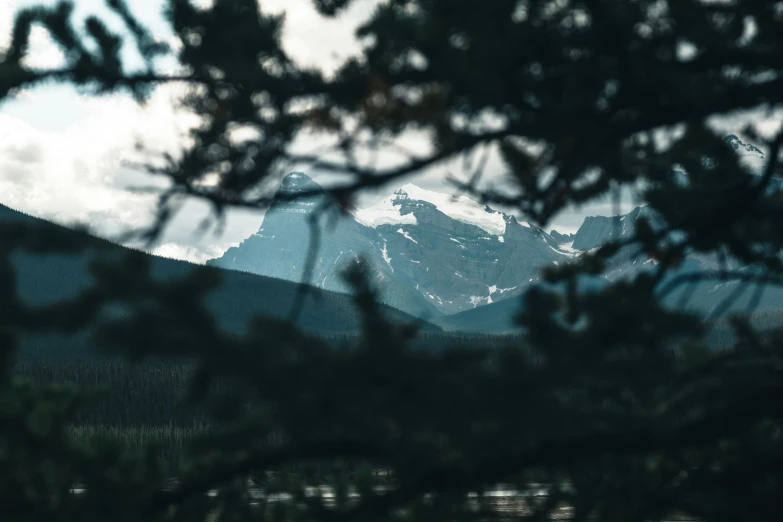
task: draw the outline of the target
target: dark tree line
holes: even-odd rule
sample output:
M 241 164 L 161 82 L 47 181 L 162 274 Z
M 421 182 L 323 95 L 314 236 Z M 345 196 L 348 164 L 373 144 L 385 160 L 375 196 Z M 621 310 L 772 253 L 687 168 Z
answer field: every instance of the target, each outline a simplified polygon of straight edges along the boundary
M 782 192 L 769 189 L 778 178 L 783 131 L 768 139 L 744 131 L 767 151 L 764 172 L 750 173 L 705 121 L 743 109 L 777 110 L 783 99 L 783 2 L 768 0 L 490 0 L 389 0 L 358 30 L 365 43 L 361 57 L 349 59 L 333 78 L 295 65 L 280 47 L 281 18 L 260 14 L 255 0 L 217 0 L 205 11 L 184 0 L 166 1 L 166 17 L 184 45 L 176 54 L 185 71 L 176 78 L 157 72 L 153 59 L 170 52 L 134 17 L 123 0 L 106 0 L 129 30 L 120 36 L 94 16 L 76 28 L 70 1 L 17 11 L 11 43 L 0 60 L 0 97 L 49 81 L 75 85 L 96 95 L 125 92 L 142 102 L 157 85 L 177 81 L 192 86 L 182 105 L 204 117 L 182 154 L 157 158 L 144 168 L 172 182 L 160 196 L 156 225 L 139 233 L 150 242 L 158 236 L 183 196 L 209 200 L 218 221 L 227 206 L 265 207 L 272 194 L 259 189 L 295 164 L 351 176 L 328 191 L 346 207 L 357 190 L 383 185 L 452 159 L 464 159 L 469 168 L 453 184 L 486 202 L 513 205 L 542 227 L 565 208 L 630 185 L 667 223 L 659 229 L 640 219 L 633 241 L 609 244 L 545 275 L 565 291 L 531 291 L 520 320 L 528 335 L 506 347 L 422 351 L 409 347 L 416 330 L 384 321 L 361 265 L 347 273 L 363 315 L 363 339 L 352 349 L 338 349 L 279 320 L 259 318 L 243 336 L 221 330 L 201 300 L 217 280 L 215 271 L 200 271 L 176 281 L 153 281 L 140 255 L 93 264 L 96 284 L 66 304 L 32 308 L 17 297 L 10 255 L 20 249 L 36 252 L 76 251 L 82 243 L 23 223 L 3 224 L 0 265 L 0 512 L 7 520 L 205 520 L 208 514 L 227 521 L 252 519 L 341 521 L 521 518 L 542 519 L 566 505 L 576 520 L 661 520 L 680 513 L 711 521 L 778 519 L 783 490 L 781 333 L 773 328 L 760 332 L 738 317 L 734 345 L 715 354 L 704 348 L 704 320 L 660 307 L 659 300 L 678 285 L 708 277 L 780 285 L 783 214 Z M 154 458 L 131 458 L 115 447 L 76 444 L 67 437 L 67 423 L 86 399 L 69 387 L 42 388 L 11 378 L 16 343 L 23 332 L 78 331 L 91 326 L 105 349 L 134 358 L 153 356 L 196 360 L 187 398 L 207 409 L 221 429 L 198 444 L 173 490 Z M 277 477 L 270 488 L 292 494 L 292 502 L 251 504 L 246 484 L 292 464 L 332 464 L 335 504 L 302 494 L 309 476 Z M 656 255 L 657 268 L 590 294 L 578 292 L 579 274 L 599 274 L 618 249 L 629 246 Z M 549 495 L 521 512 L 500 514 L 466 494 L 503 482 L 524 491 L 532 482 L 549 484 Z M 360 161 L 360 151 L 385 146 L 409 129 L 427 132 L 433 150 L 381 169 Z M 32 70 L 22 65 L 32 25 L 43 25 L 67 57 L 62 69 Z M 292 153 L 289 144 L 305 128 L 333 135 L 341 160 Z M 670 276 L 685 255 L 715 251 L 747 268 Z M 504 192 L 481 189 L 485 155 L 497 150 L 515 186 Z M 127 72 L 118 55 L 123 45 L 134 45 L 147 64 L 143 71 Z M 349 497 L 345 461 L 365 463 L 355 482 L 361 497 Z M 373 489 L 373 469 L 391 469 L 393 489 L 380 493 Z M 324 16 L 338 16 L 351 0 L 313 0 Z M 254 129 L 260 138 L 238 142 L 228 136 L 237 125 Z M 121 303 L 130 313 L 116 320 L 101 312 L 108 302 Z M 274 445 L 261 436 L 271 429 L 283 435 Z M 81 496 L 68 494 L 77 482 L 87 488 Z

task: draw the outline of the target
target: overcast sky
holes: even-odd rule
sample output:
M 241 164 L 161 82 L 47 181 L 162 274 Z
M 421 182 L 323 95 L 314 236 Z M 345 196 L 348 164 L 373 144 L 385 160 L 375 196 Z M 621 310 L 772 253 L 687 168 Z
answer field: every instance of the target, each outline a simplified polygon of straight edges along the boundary
M 172 85 L 159 88 L 145 107 L 140 107 L 128 97 L 82 97 L 69 87 L 48 86 L 25 92 L 0 106 L 0 204 L 67 224 L 77 222 L 89 224 L 98 234 L 106 236 L 149 223 L 155 203 L 154 197 L 132 192 L 127 187 L 151 184 L 153 180 L 122 165 L 124 160 L 135 159 L 134 144 L 138 140 L 156 151 L 176 150 L 193 117 L 174 109 L 181 87 Z M 269 12 L 286 12 L 283 48 L 298 62 L 331 70 L 347 56 L 358 52 L 352 30 L 371 14 L 375 1 L 359 0 L 352 9 L 336 20 L 321 18 L 311 6 L 311 0 L 263 0 L 264 9 Z M 202 236 L 193 233 L 208 210 L 202 202 L 188 202 L 169 227 L 155 253 L 200 262 L 216 256 L 256 231 L 262 219 L 261 214 L 248 211 L 231 211 L 222 235 L 209 234 Z M 129 1 L 133 11 L 160 38 L 177 44 L 159 14 L 161 6 L 160 0 Z M 62 57 L 40 28 L 32 33 L 30 64 L 39 67 L 58 66 Z M 565 232 L 575 231 L 587 215 L 611 215 L 613 206 L 605 201 L 565 213 L 554 222 L 554 227 Z M 54 4 L 53 0 L 0 0 L 0 48 L 8 44 L 13 13 L 20 7 L 37 4 Z M 87 14 L 106 14 L 105 18 L 114 28 L 121 25 L 103 6 L 105 0 L 78 0 L 77 17 L 81 19 Z M 425 187 L 449 192 L 442 181 L 446 166 L 417 178 L 405 179 Z M 365 195 L 359 202 L 364 207 L 396 190 L 397 186 L 385 188 L 379 193 Z M 489 175 L 500 175 L 500 164 L 490 163 Z M 620 211 L 628 211 L 634 204 L 627 199 Z M 427 146 L 414 138 L 413 148 Z M 173 69 L 177 64 L 169 62 L 165 66 Z M 130 53 L 127 57 L 132 65 L 134 56 Z M 314 146 L 305 140 L 300 146 Z

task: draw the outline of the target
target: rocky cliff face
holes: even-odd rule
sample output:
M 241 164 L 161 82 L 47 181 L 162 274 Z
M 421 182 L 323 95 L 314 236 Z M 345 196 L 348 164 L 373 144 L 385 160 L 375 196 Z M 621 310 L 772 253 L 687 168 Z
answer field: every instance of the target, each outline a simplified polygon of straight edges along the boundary
M 641 218 L 649 219 L 654 228 L 661 225 L 660 219 L 650 211 L 649 207 L 638 207 L 627 214 L 616 216 L 587 216 L 582 225 L 573 236 L 572 248 L 579 251 L 587 251 L 600 246 L 610 241 L 627 239 L 634 235 L 637 221 Z
M 538 270 L 543 266 L 569 257 L 557 249 L 557 242 L 543 231 L 526 223 L 520 223 L 513 217 L 492 210 L 466 198 L 456 198 L 407 184 L 389 198 L 370 208 L 357 213 L 357 218 L 367 226 L 373 228 L 380 238 L 387 253 L 384 259 L 397 275 L 433 302 L 442 313 L 450 314 L 503 299 L 516 293 L 537 277 Z
M 334 228 L 322 230 L 311 283 L 318 287 L 341 291 L 349 290 L 339 277 L 339 269 L 363 254 L 371 261 L 377 282 L 382 288 L 382 301 L 419 316 L 435 316 L 454 313 L 497 301 L 520 293 L 524 287 L 536 279 L 541 266 L 568 259 L 569 254 L 558 249 L 556 240 L 540 229 L 463 197 L 458 198 L 422 189 L 414 185 L 407 185 L 374 206 L 338 220 Z M 309 246 L 308 217 L 318 201 L 275 204 L 267 214 L 259 231 L 239 245 L 208 264 L 301 282 L 302 271 Z M 280 191 L 311 190 L 318 185 L 302 173 L 294 173 L 285 178 Z
M 325 196 L 317 196 L 304 200 L 276 202 L 266 214 L 259 230 L 236 247 L 229 248 L 220 258 L 209 260 L 206 264 L 298 282 L 303 281 L 308 253 L 314 249 L 315 262 L 309 282 L 314 286 L 333 291 L 346 292 L 350 290 L 341 277 L 341 271 L 349 262 L 355 262 L 362 254 L 369 259 L 373 267 L 374 282 L 381 292 L 382 301 L 402 310 L 409 310 L 414 316 L 427 318 L 441 315 L 437 308 L 419 293 L 400 281 L 391 268 L 383 261 L 382 242 L 373 229 L 369 229 L 350 218 L 339 218 L 332 227 L 319 223 L 319 245 L 311 244 L 310 217 L 316 206 L 322 203 Z M 286 193 L 320 190 L 319 186 L 309 177 L 301 173 L 292 173 L 285 177 L 279 192 Z
M 333 228 L 322 228 L 311 281 L 316 287 L 344 292 L 349 290 L 338 275 L 342 267 L 364 254 L 372 264 L 374 280 L 380 288 L 383 302 L 420 317 L 436 317 L 464 312 L 521 295 L 538 279 L 541 268 L 554 263 L 561 263 L 612 240 L 621 240 L 633 236 L 639 218 L 649 219 L 654 229 L 663 226 L 662 220 L 647 207 L 640 207 L 623 216 L 589 216 L 575 234 L 547 233 L 540 229 L 464 197 L 455 197 L 408 184 L 374 205 L 339 219 Z M 270 209 L 257 233 L 209 264 L 300 282 L 310 243 L 308 219 L 316 205 L 325 201 L 317 195 L 306 201 L 279 202 Z M 656 261 L 636 254 L 638 249 L 629 247 L 620 251 L 609 263 L 600 281 L 590 283 L 600 284 L 653 268 Z M 293 173 L 285 178 L 280 189 L 281 193 L 295 193 L 303 190 L 318 192 L 321 188 L 305 174 Z M 763 152 L 733 135 L 726 137 L 726 143 L 752 164 L 763 159 Z M 689 256 L 682 268 L 709 268 L 715 261 L 703 256 Z
M 575 233 L 567 234 L 562 233 L 556 230 L 552 229 L 549 233 L 552 238 L 559 244 L 569 243 L 574 240 Z

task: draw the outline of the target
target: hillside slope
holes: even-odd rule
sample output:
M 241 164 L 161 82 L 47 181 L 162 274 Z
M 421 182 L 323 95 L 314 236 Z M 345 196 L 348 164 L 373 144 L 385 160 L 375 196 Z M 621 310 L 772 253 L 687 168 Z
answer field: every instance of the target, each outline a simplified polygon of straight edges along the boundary
M 24 300 L 35 305 L 60 302 L 74 296 L 93 282 L 88 269 L 89 262 L 99 256 L 120 256 L 127 248 L 93 236 L 88 236 L 89 248 L 77 254 L 44 254 L 16 252 L 12 255 L 12 262 L 16 270 L 18 291 Z M 218 287 L 207 295 L 205 302 L 223 327 L 232 331 L 242 331 L 251 317 L 258 315 L 274 318 L 287 318 L 300 285 L 289 281 L 217 268 L 206 268 L 219 272 L 221 281 Z M 305 300 L 297 325 L 304 330 L 316 333 L 338 333 L 355 332 L 360 329 L 360 317 L 350 296 L 320 289 L 313 288 Z M 149 262 L 154 277 L 167 280 L 181 278 L 199 266 L 192 263 L 143 254 Z M 21 222 L 37 223 L 64 236 L 84 233 L 30 216 L 0 205 L 0 222 Z M 394 321 L 413 322 L 415 318 L 390 307 L 383 307 L 387 316 Z M 425 323 L 423 330 L 436 331 L 440 329 Z

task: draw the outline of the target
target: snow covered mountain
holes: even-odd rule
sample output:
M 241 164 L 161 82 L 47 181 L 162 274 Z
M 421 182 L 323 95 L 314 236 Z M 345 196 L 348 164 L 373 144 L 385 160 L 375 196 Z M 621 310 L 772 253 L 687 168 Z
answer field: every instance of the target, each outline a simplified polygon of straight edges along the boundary
M 407 184 L 369 208 L 360 209 L 337 220 L 333 227 L 322 227 L 310 284 L 324 289 L 345 292 L 349 290 L 340 277 L 340 269 L 361 255 L 368 257 L 373 268 L 374 281 L 380 289 L 382 302 L 419 317 L 432 318 L 456 314 L 467 319 L 471 314 L 490 317 L 490 310 L 506 310 L 497 316 L 509 315 L 517 306 L 496 304 L 520 296 L 535 283 L 543 266 L 565 262 L 612 239 L 619 239 L 633 235 L 637 219 L 647 217 L 655 227 L 662 223 L 644 206 L 622 216 L 589 216 L 575 234 L 550 233 L 463 196 L 459 197 L 424 189 L 414 184 Z M 258 232 L 207 264 L 300 282 L 310 244 L 309 215 L 326 196 L 321 194 L 306 200 L 277 203 L 268 211 Z M 655 267 L 652 259 L 634 257 L 630 249 L 624 249 L 610 262 L 602 279 L 604 283 Z M 319 185 L 303 173 L 291 173 L 282 181 L 280 192 L 320 191 Z M 763 151 L 731 134 L 724 141 L 752 164 L 763 164 Z M 685 261 L 684 268 L 710 267 L 711 259 L 693 256 Z M 494 305 L 486 310 L 470 312 L 485 305 Z M 706 293 L 706 303 L 715 300 Z
M 339 276 L 340 268 L 363 254 L 371 260 L 376 281 L 381 288 L 383 302 L 421 317 L 451 314 L 518 295 L 537 278 L 540 267 L 569 259 L 570 253 L 558 247 L 558 241 L 539 228 L 464 197 L 455 197 L 408 184 L 378 203 L 337 220 L 336 226 L 322 231 L 311 283 L 327 290 L 348 291 Z M 300 282 L 309 243 L 308 216 L 318 202 L 316 197 L 309 200 L 275 204 L 268 212 L 258 232 L 208 264 Z M 318 190 L 318 185 L 304 173 L 291 173 L 283 181 L 280 191 Z
M 760 295 L 755 284 L 736 281 L 725 282 L 718 279 L 708 280 L 682 285 L 664 299 L 663 305 L 674 309 L 685 310 L 705 316 L 713 313 L 725 303 L 729 306 L 722 310 L 722 315 L 752 311 L 778 310 L 783 308 L 783 289 L 774 285 L 766 285 Z M 520 329 L 516 319 L 524 306 L 522 298 L 504 300 L 455 314 L 434 319 L 433 323 L 447 331 L 465 331 L 485 333 L 504 333 Z M 565 237 L 569 242 L 560 246 L 572 246 L 578 255 L 609 240 L 629 237 L 633 234 L 636 220 L 642 217 L 652 218 L 654 224 L 656 219 L 649 207 L 639 207 L 627 214 L 613 217 L 599 216 L 587 217 L 573 237 Z M 599 276 L 584 276 L 579 280 L 582 291 L 598 290 L 615 281 L 656 269 L 656 262 L 637 250 L 629 248 L 621 251 L 607 263 L 606 270 Z M 694 272 L 719 270 L 722 262 L 716 255 L 690 254 L 660 282 L 662 286 L 679 275 Z M 736 261 L 728 258 L 728 269 L 748 270 Z
M 569 255 L 557 249 L 557 242 L 542 230 L 462 196 L 456 197 L 424 189 L 409 183 L 374 206 L 356 212 L 355 217 L 358 222 L 374 230 L 382 244 L 383 259 L 399 277 L 414 287 L 435 304 L 438 309 L 448 314 L 468 309 L 519 294 L 523 287 L 535 279 L 541 266 L 564 260 Z
M 305 265 L 311 246 L 309 217 L 318 205 L 324 203 L 324 195 L 319 196 L 291 201 L 277 201 L 268 211 L 259 230 L 240 244 L 227 250 L 221 257 L 208 261 L 207 265 L 215 266 L 269 276 L 290 281 L 302 282 Z M 362 254 L 367 254 L 374 268 L 374 283 L 383 290 L 383 302 L 388 303 L 394 302 L 399 309 L 410 310 L 414 316 L 426 318 L 442 315 L 429 300 L 400 280 L 390 265 L 383 260 L 382 243 L 372 229 L 362 225 L 349 217 L 337 220 L 334 227 L 321 227 L 320 241 L 315 250 L 315 263 L 309 282 L 316 287 L 343 292 L 350 290 L 340 277 L 341 268 Z M 303 173 L 292 173 L 285 177 L 279 189 L 279 193 L 293 193 L 305 191 L 320 191 L 320 186 Z

